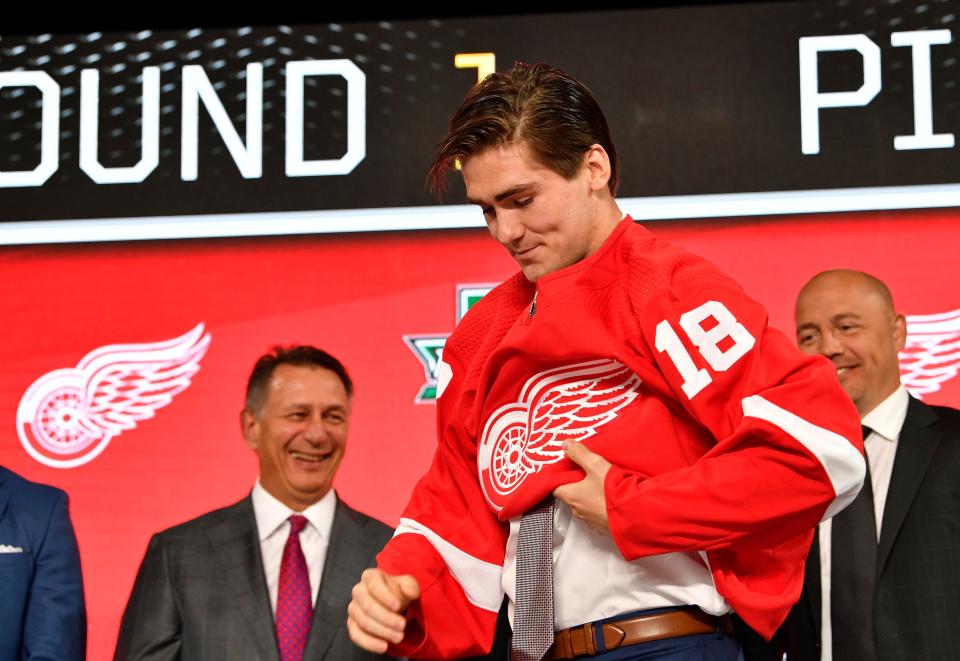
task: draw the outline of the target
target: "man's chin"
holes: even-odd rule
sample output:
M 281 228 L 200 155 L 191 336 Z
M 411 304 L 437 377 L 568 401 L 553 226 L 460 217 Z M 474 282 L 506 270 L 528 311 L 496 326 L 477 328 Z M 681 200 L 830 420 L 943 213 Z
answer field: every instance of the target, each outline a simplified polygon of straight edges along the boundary
M 305 508 L 318 502 L 329 492 L 332 487 L 331 482 L 325 482 L 322 484 L 308 484 L 300 485 L 296 490 L 298 499 Z
M 543 274 L 540 270 L 535 268 L 528 267 L 521 269 L 526 279 L 534 285 Z
M 852 384 L 845 384 L 841 383 L 842 388 L 858 409 L 862 406 L 865 394 L 862 389 L 849 386 Z
M 538 261 L 536 263 L 520 264 L 521 270 L 528 281 L 535 284 L 538 280 L 547 275 L 562 268 L 543 263 Z

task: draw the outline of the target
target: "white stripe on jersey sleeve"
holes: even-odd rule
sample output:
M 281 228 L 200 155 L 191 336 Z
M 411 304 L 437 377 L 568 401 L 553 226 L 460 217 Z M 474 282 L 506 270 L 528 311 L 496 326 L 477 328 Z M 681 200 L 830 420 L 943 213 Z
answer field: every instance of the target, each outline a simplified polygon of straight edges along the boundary
M 448 542 L 427 527 L 412 519 L 401 518 L 394 535 L 409 534 L 418 534 L 424 536 L 441 556 L 450 571 L 463 590 L 468 600 L 477 607 L 494 612 L 499 611 L 503 597 L 501 586 L 501 566 L 483 561 L 468 554 Z
M 864 459 L 850 442 L 838 434 L 817 426 L 757 395 L 742 399 L 743 416 L 757 418 L 768 422 L 781 429 L 798 441 L 816 457 L 826 471 L 837 497 L 828 507 L 822 520 L 829 519 L 852 502 L 861 489 L 866 473 L 866 468 Z

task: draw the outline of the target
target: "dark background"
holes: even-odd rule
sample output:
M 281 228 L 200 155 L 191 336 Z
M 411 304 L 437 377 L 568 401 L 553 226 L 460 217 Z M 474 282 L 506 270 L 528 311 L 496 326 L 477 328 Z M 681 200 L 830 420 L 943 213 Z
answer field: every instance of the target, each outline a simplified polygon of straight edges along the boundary
M 42 187 L 0 189 L 0 221 L 434 205 L 435 199 L 425 191 L 423 174 L 449 115 L 476 78 L 475 70 L 453 68 L 457 52 L 495 51 L 499 71 L 517 60 L 549 62 L 578 76 L 594 91 L 608 115 L 623 165 L 622 197 L 945 183 L 956 182 L 957 149 L 895 152 L 892 138 L 913 133 L 911 48 L 889 46 L 892 31 L 956 27 L 957 2 L 839 2 L 661 3 L 637 10 L 600 9 L 578 14 L 514 13 L 478 18 L 448 7 L 427 19 L 427 9 L 402 11 L 374 20 L 357 10 L 300 12 L 286 18 L 260 13 L 251 21 L 175 14 L 136 21 L 84 19 L 73 24 L 74 34 L 64 34 L 61 20 L 0 27 L 0 70 L 45 70 L 61 85 L 60 168 Z M 367 89 L 367 156 L 350 175 L 290 178 L 284 175 L 284 63 L 295 60 L 349 58 L 366 73 Z M 868 107 L 821 110 L 821 153 L 801 154 L 797 41 L 801 36 L 865 33 L 882 49 L 883 90 Z M 200 111 L 199 177 L 190 183 L 180 180 L 180 69 L 187 64 L 202 64 L 240 135 L 244 136 L 244 72 L 247 62 L 264 63 L 264 150 L 262 179 L 243 180 L 205 110 Z M 80 69 L 93 66 L 100 71 L 99 155 L 104 166 L 130 166 L 140 159 L 140 72 L 145 65 L 161 66 L 160 164 L 142 184 L 94 184 L 78 167 Z M 307 79 L 305 157 L 336 158 L 346 149 L 346 84 L 338 76 Z M 28 169 L 39 160 L 39 91 L 27 88 L 0 89 L 0 170 Z M 957 43 L 932 48 L 935 133 L 958 130 Z M 854 52 L 821 55 L 821 91 L 853 90 L 862 83 L 860 59 Z M 455 186 L 447 200 L 462 203 L 462 191 Z

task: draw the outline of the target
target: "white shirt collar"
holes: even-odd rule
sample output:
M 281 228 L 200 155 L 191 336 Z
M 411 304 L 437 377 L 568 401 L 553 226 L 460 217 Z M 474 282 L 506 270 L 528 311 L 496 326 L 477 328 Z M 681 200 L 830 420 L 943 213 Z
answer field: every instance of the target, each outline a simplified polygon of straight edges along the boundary
M 258 479 L 253 488 L 251 495 L 259 538 L 261 542 L 275 533 L 279 527 L 286 523 L 289 517 L 296 513 L 277 499 L 264 488 Z M 330 489 L 320 500 L 299 513 L 306 517 L 310 525 L 317 530 L 323 539 L 329 542 L 336 505 L 336 496 L 334 490 Z
M 888 441 L 894 441 L 898 440 L 900 432 L 905 420 L 909 400 L 909 396 L 902 383 L 892 394 L 862 418 L 862 424 L 870 429 L 877 435 Z

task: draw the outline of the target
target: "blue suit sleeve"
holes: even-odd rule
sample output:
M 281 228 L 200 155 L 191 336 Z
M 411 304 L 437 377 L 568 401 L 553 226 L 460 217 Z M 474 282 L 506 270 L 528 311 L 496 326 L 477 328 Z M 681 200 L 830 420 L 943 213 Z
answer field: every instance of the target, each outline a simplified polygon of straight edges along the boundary
M 67 495 L 59 493 L 52 506 L 43 539 L 36 549 L 35 571 L 25 614 L 23 629 L 23 661 L 73 661 L 85 659 L 86 643 L 86 617 L 80 560 L 76 537 L 69 517 Z

